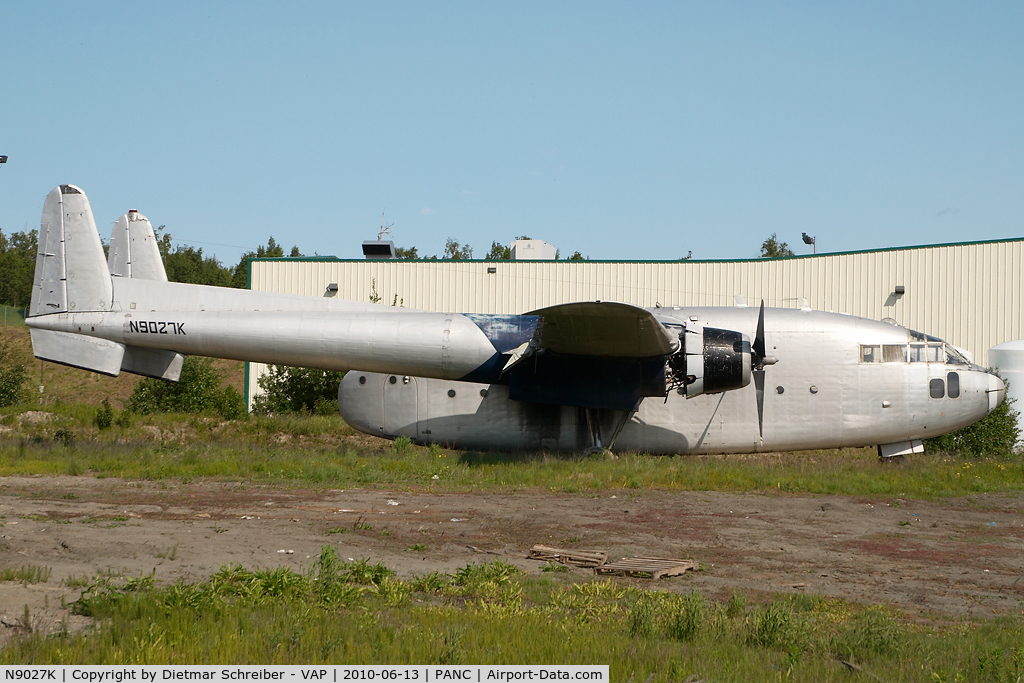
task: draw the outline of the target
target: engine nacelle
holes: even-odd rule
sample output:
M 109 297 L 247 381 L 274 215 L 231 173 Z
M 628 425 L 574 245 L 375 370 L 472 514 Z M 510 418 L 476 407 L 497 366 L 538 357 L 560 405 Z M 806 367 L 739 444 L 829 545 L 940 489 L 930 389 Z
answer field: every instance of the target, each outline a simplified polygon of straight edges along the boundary
M 734 330 L 706 327 L 697 322 L 689 321 L 684 326 L 681 350 L 669 359 L 667 371 L 669 389 L 674 388 L 689 398 L 697 395 L 718 393 L 741 388 L 749 384 L 751 377 L 752 356 L 750 340 L 747 336 Z

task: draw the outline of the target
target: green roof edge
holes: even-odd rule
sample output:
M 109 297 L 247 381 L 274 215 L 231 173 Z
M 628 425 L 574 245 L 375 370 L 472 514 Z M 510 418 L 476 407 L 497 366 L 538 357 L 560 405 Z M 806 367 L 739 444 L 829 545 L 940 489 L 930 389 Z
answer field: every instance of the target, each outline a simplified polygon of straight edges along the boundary
M 806 254 L 783 257 L 765 257 L 738 259 L 637 260 L 608 259 L 604 260 L 596 259 L 576 260 L 558 259 L 557 263 L 654 263 L 658 264 L 679 263 L 715 263 L 760 262 L 808 259 L 859 254 L 879 253 L 961 246 L 969 246 L 1015 242 L 1024 242 L 1024 237 L 998 239 L 892 247 L 877 249 L 854 250 L 816 254 Z M 335 256 L 306 256 L 302 257 L 256 257 L 249 259 L 250 265 L 253 261 L 328 262 L 366 262 L 378 259 L 342 259 Z M 412 263 L 435 262 L 452 263 L 456 262 L 479 263 L 551 263 L 551 260 L 508 260 L 462 259 L 455 260 L 441 259 L 379 259 L 387 262 L 408 262 Z M 249 275 L 251 280 L 251 269 Z

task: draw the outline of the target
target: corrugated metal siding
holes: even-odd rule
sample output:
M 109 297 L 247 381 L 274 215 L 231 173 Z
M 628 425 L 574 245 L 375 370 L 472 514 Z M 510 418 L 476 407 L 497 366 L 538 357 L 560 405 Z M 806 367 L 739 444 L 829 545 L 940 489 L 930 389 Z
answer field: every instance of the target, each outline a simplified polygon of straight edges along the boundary
M 637 305 L 732 306 L 738 294 L 751 306 L 763 299 L 768 306 L 798 307 L 803 297 L 813 309 L 840 312 L 876 319 L 891 317 L 901 324 L 937 336 L 972 352 L 977 362 L 987 364 L 987 349 L 1001 342 L 1024 338 L 1024 241 L 1015 240 L 835 254 L 774 260 L 642 262 L 542 261 L 361 261 L 272 259 L 251 263 L 252 290 L 323 296 L 329 283 L 338 283 L 337 297 L 368 302 L 374 286 L 380 302 L 427 310 L 484 313 L 520 313 L 554 304 L 587 300 L 621 301 Z M 897 284 L 905 286 L 907 292 L 893 307 L 884 305 Z M 253 363 L 250 374 L 250 398 L 261 366 Z M 496 274 L 487 274 L 487 267 L 495 267 Z

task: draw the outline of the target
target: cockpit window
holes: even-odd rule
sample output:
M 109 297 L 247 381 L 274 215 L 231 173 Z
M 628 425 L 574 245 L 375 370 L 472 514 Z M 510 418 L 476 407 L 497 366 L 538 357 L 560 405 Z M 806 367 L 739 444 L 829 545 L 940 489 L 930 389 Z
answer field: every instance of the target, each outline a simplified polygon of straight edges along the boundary
M 863 344 L 859 346 L 860 351 L 859 362 L 864 363 L 899 363 L 904 362 L 941 364 L 970 365 L 969 361 L 959 352 L 947 343 L 932 340 L 936 339 L 927 335 L 920 335 L 929 341 L 916 341 L 909 344 L 889 344 L 879 345 Z
M 947 362 L 951 364 L 966 365 L 970 364 L 967 359 L 954 348 L 947 343 L 944 348 L 947 358 Z
M 910 341 L 935 342 L 941 343 L 944 341 L 939 338 L 916 331 L 908 328 L 907 330 Z
M 945 363 L 944 345 L 940 343 L 911 343 L 909 357 L 910 362 Z

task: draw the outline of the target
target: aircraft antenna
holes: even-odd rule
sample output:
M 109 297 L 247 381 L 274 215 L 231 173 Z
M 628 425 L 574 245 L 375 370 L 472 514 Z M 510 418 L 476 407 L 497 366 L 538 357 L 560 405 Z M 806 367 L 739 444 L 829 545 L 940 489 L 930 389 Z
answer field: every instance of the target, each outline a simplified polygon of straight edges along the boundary
M 385 206 L 385 210 L 382 210 L 381 225 L 378 235 L 377 241 L 381 241 L 385 235 L 392 236 L 392 231 L 393 223 L 385 225 L 384 221 L 384 217 L 386 209 Z

